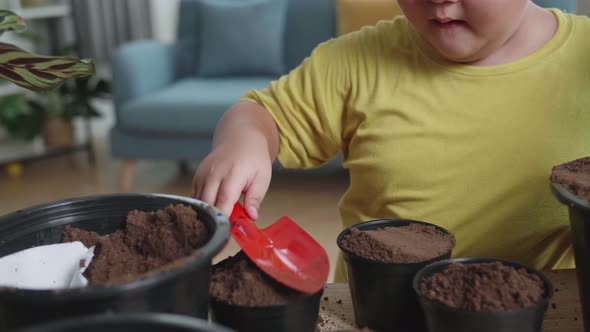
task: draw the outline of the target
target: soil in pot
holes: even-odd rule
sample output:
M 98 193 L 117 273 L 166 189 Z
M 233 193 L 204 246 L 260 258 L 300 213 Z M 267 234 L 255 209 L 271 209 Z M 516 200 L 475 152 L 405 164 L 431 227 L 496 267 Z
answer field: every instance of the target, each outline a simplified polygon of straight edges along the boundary
M 136 210 L 129 212 L 125 227 L 111 234 L 103 235 L 68 226 L 64 229 L 63 242 L 81 241 L 87 247 L 95 246 L 93 259 L 83 275 L 88 279 L 90 285 L 118 285 L 141 279 L 183 265 L 184 259 L 198 253 L 198 249 L 206 244 L 209 235 L 205 224 L 199 220 L 195 211 L 189 206 L 177 204 L 152 212 L 145 212 Z
M 426 278 L 420 284 L 419 289 L 422 294 L 430 299 L 444 304 L 450 307 L 479 312 L 505 312 L 534 306 L 541 302 L 545 295 L 545 285 L 543 280 L 537 275 L 530 273 L 523 268 L 518 269 L 499 262 L 488 262 L 471 264 L 453 263 L 441 271 L 437 272 Z
M 279 283 L 264 273 L 242 252 L 236 255 L 226 259 L 214 266 L 210 283 L 210 295 L 216 300 L 232 305 L 250 307 L 260 307 L 286 304 L 303 294 Z
M 241 332 L 259 332 L 263 331 L 282 332 L 311 332 L 315 331 L 319 313 L 319 306 L 323 290 L 309 296 L 279 283 L 263 272 L 241 252 L 220 262 L 213 267 L 209 285 L 211 316 L 213 321 Z
M 590 332 L 590 286 L 587 281 L 590 280 L 590 252 L 589 247 L 590 239 L 590 157 L 586 157 L 564 163 L 553 167 L 550 179 L 552 183 L 552 190 L 554 194 L 559 201 L 568 206 L 568 211 L 571 230 L 571 237 L 574 249 L 576 268 L 579 286 L 579 290 L 582 306 L 584 318 L 584 325 L 586 330 Z
M 585 157 L 568 162 L 554 167 L 551 176 L 551 182 L 562 185 L 579 198 L 590 202 L 590 157 Z
M 445 233 L 433 226 L 420 224 L 409 224 L 411 225 L 398 227 L 387 227 L 374 230 L 360 230 L 353 228 L 341 241 L 342 246 L 358 256 L 376 261 L 387 263 L 408 263 L 425 261 L 442 255 L 450 251 L 455 246 L 455 240 L 453 235 Z

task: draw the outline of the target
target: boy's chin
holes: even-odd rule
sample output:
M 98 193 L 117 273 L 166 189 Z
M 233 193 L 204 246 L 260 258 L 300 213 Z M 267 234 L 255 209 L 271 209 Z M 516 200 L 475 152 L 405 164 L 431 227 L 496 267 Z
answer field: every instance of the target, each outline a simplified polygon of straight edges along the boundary
M 436 49 L 437 53 L 442 57 L 449 61 L 461 63 L 470 63 L 475 62 L 479 60 L 478 54 L 478 50 L 465 48 L 463 45 L 439 45 Z

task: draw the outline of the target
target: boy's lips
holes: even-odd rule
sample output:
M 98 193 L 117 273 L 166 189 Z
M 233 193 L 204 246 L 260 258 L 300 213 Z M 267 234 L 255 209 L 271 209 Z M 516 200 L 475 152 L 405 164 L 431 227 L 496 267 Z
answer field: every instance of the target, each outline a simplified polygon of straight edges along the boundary
M 434 20 L 438 21 L 440 23 L 446 23 L 454 20 L 454 19 L 446 17 L 436 17 Z
M 436 18 L 431 20 L 431 23 L 435 26 L 439 28 L 447 29 L 459 27 L 466 25 L 466 22 L 462 20 L 457 20 L 449 18 Z

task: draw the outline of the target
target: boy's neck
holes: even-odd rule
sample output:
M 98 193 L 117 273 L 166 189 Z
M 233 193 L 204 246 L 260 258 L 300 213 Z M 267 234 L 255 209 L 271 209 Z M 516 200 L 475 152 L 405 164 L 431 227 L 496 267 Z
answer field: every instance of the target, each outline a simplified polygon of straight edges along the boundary
M 483 59 L 471 63 L 471 65 L 480 66 L 491 66 L 504 64 L 518 60 L 531 54 L 541 48 L 550 41 L 555 34 L 558 28 L 558 19 L 554 14 L 547 10 L 536 5 L 531 4 L 528 8 L 519 27 L 514 35 L 508 39 L 505 44 L 489 56 Z

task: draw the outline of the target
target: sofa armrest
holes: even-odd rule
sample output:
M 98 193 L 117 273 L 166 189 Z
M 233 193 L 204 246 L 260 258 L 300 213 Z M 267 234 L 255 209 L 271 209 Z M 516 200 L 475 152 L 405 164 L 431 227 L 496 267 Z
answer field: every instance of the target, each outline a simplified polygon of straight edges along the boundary
M 175 46 L 172 44 L 165 44 L 154 41 L 136 41 L 127 44 L 119 48 L 114 52 L 112 64 L 113 78 L 112 88 L 115 105 L 115 109 L 119 109 L 123 104 L 129 101 L 166 87 L 175 80 L 176 73 L 175 58 Z

